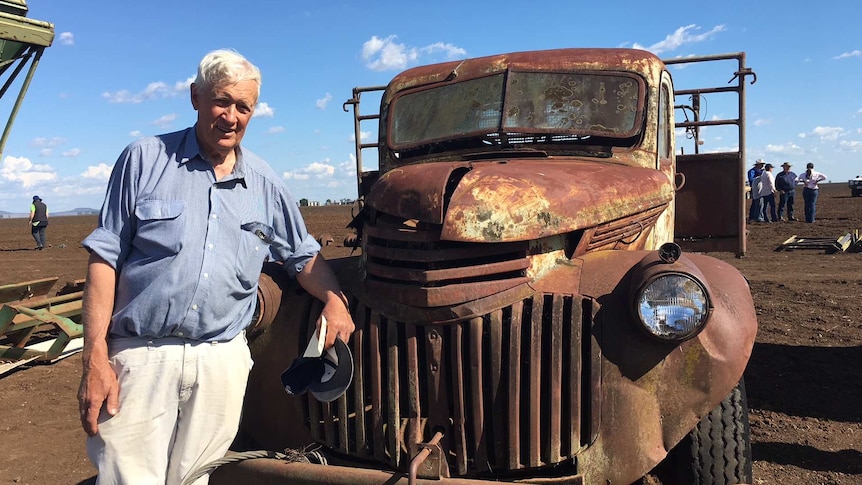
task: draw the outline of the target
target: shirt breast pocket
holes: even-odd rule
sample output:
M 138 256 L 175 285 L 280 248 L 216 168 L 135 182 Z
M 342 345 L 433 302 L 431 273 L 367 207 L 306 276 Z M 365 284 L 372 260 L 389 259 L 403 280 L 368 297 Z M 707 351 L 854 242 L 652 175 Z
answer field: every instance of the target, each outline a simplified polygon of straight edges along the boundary
M 239 280 L 246 289 L 251 288 L 258 281 L 264 261 L 269 252 L 270 245 L 273 239 L 274 229 L 270 226 L 257 222 L 242 223 L 239 247 L 236 260 L 236 273 Z
M 185 205 L 182 200 L 145 200 L 138 203 L 135 209 L 135 215 L 138 220 L 137 232 L 134 241 L 135 247 L 149 256 L 156 258 L 162 258 L 176 255 L 182 247 L 184 224 L 183 214 Z

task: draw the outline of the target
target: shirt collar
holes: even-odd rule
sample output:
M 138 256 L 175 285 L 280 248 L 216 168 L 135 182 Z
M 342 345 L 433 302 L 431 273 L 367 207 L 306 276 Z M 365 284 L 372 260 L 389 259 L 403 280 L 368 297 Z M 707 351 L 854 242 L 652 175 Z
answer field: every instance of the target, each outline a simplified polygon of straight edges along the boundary
M 182 165 L 197 157 L 205 161 L 198 142 L 196 134 L 196 124 L 191 127 L 186 129 L 184 140 L 179 151 L 177 158 L 178 163 Z M 236 151 L 236 162 L 232 173 L 227 177 L 220 181 L 224 181 L 236 179 L 240 181 L 245 185 L 245 163 L 243 159 L 242 148 L 238 147 Z

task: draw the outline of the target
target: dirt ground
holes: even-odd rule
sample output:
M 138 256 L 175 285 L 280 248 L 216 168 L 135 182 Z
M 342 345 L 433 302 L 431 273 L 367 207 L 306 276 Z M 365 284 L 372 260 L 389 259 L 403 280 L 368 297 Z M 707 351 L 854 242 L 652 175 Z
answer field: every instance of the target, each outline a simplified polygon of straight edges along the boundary
M 747 255 L 741 259 L 727 253 L 713 255 L 738 267 L 750 281 L 760 324 L 756 345 L 746 373 L 751 423 L 755 484 L 800 484 L 839 485 L 862 484 L 862 337 L 862 253 L 825 254 L 820 248 L 775 252 L 776 247 L 792 236 L 836 239 L 862 226 L 862 198 L 852 198 L 845 183 L 824 185 L 819 200 L 817 221 L 813 225 L 800 222 L 750 225 Z M 0 377 L 0 438 L 0 484 L 62 485 L 91 483 L 95 472 L 86 457 L 75 397 L 81 371 L 78 355 L 54 363 L 21 368 Z M 96 220 L 94 216 L 54 217 L 47 231 L 50 248 L 36 252 L 24 219 L 0 219 L 0 285 L 57 276 L 54 292 L 66 282 L 84 278 L 87 255 L 79 242 L 94 228 Z M 334 242 L 322 251 L 329 258 L 345 256 L 351 251 L 342 244 L 349 231 L 344 228 L 350 218 L 350 207 L 320 207 L 303 210 L 312 234 L 330 234 Z M 801 191 L 797 195 L 797 217 L 803 219 Z

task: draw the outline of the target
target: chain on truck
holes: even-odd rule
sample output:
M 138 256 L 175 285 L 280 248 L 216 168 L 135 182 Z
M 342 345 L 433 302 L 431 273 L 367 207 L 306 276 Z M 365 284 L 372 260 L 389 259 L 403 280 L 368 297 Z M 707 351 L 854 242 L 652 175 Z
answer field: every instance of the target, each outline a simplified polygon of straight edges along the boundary
M 476 484 L 494 482 L 597 485 L 639 483 L 647 476 L 668 484 L 735 484 L 752 482 L 748 416 L 743 375 L 756 336 L 756 316 L 748 282 L 735 268 L 703 253 L 715 251 L 745 252 L 743 174 L 745 163 L 745 84 L 754 80 L 743 53 L 663 61 L 648 52 L 630 49 L 564 49 L 506 54 L 412 68 L 396 76 L 386 87 L 356 88 L 344 108 L 353 108 L 357 154 L 358 206 L 351 226 L 357 231 L 358 255 L 334 261 L 357 327 L 349 343 L 354 359 L 354 379 L 346 393 L 331 403 L 285 393 L 278 378 L 310 339 L 322 305 L 269 267 L 260 281 L 257 323 L 248 332 L 255 365 L 249 381 L 243 419 L 235 450 L 315 450 L 292 462 L 275 459 L 238 460 L 215 470 L 212 483 L 409 484 Z M 693 90 L 673 90 L 672 65 L 730 62 L 728 84 Z M 720 125 L 737 130 L 738 147 L 729 152 L 700 153 L 700 128 Z M 704 120 L 700 106 L 705 96 L 725 93 L 737 98 L 737 118 Z M 360 97 L 381 90 L 379 114 L 361 114 Z M 695 150 L 683 155 L 675 145 L 677 128 L 695 139 Z M 360 124 L 377 123 L 378 142 L 362 143 Z M 376 147 L 378 170 L 364 170 L 362 152 Z

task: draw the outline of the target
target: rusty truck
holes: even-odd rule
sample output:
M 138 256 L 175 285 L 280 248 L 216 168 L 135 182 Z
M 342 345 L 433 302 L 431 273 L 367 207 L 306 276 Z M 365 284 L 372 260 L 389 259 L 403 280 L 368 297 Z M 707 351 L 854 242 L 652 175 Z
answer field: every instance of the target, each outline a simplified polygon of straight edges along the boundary
M 648 483 L 717 485 L 752 482 L 748 411 L 743 376 L 755 339 L 757 320 L 748 282 L 733 266 L 704 253 L 725 250 L 744 256 L 745 85 L 756 81 L 743 53 L 665 60 L 643 50 L 583 48 L 511 53 L 415 67 L 395 76 L 387 85 L 355 89 L 344 107 L 355 116 L 358 199 L 354 218 L 357 254 L 333 261 L 357 327 L 349 343 L 354 359 L 353 384 L 334 402 L 319 402 L 312 395 L 288 396 L 278 377 L 302 351 L 313 332 L 322 306 L 270 265 L 260 279 L 257 318 L 247 332 L 254 360 L 240 432 L 233 448 L 238 455 L 266 449 L 270 454 L 239 458 L 215 470 L 212 483 L 365 484 L 479 484 L 493 482 L 594 485 Z M 672 72 L 676 64 L 730 62 L 729 83 L 695 89 L 674 88 Z M 739 134 L 736 148 L 702 153 L 702 130 L 721 125 Z M 702 116 L 702 101 L 713 94 L 735 96 L 739 114 L 723 119 Z M 379 91 L 379 111 L 360 111 L 361 96 Z M 376 123 L 377 142 L 364 143 L 360 126 Z M 377 169 L 364 169 L 362 152 L 377 150 Z M 299 450 L 300 460 L 282 460 L 278 450 Z M 677 138 L 696 142 L 686 154 Z

